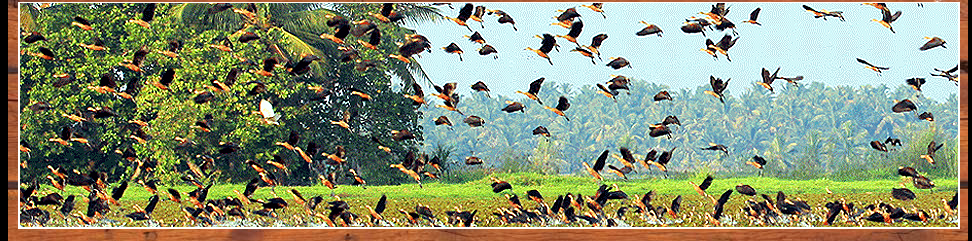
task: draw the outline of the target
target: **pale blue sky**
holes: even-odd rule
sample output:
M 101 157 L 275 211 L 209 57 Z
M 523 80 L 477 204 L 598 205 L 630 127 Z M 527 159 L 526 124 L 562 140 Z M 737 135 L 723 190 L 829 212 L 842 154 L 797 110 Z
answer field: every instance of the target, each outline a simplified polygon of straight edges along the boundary
M 947 80 L 929 75 L 933 68 L 950 69 L 959 62 L 958 3 L 925 3 L 921 8 L 915 3 L 887 3 L 892 11 L 902 10 L 902 16 L 892 24 L 897 33 L 893 33 L 870 19 L 881 19 L 881 10 L 858 3 L 807 3 L 817 10 L 843 11 L 846 21 L 816 19 L 801 7 L 803 3 L 728 3 L 730 11 L 727 18 L 736 23 L 740 39 L 728 52 L 734 61 L 728 63 L 722 55 L 716 60 L 701 51 L 706 37 L 699 34 L 685 34 L 679 28 L 687 18 L 709 10 L 712 3 L 604 3 L 605 18 L 577 3 L 473 3 L 509 13 L 517 23 L 518 32 L 507 24 L 500 25 L 495 15 L 484 15 L 484 28 L 477 22 L 469 21 L 470 27 L 483 35 L 487 42 L 499 51 L 498 60 L 475 52 L 481 46 L 462 37 L 473 33 L 449 20 L 412 27 L 432 41 L 433 51 L 417 58 L 433 82 L 440 85 L 447 82 L 459 82 L 461 93 L 468 93 L 470 84 L 482 79 L 496 95 L 512 96 L 515 90 L 526 90 L 530 81 L 542 77 L 554 82 L 567 82 L 576 87 L 607 81 L 613 73 L 666 85 L 676 89 L 708 86 L 708 75 L 731 79 L 729 93 L 740 93 L 761 79 L 759 69 L 781 67 L 780 76 L 789 77 L 803 74 L 805 82 L 816 81 L 831 85 L 887 85 L 893 88 L 911 77 L 926 77 L 929 81 L 922 88 L 926 97 L 941 101 L 958 92 L 958 87 Z M 560 51 L 550 53 L 554 66 L 524 47 L 539 48 L 540 40 L 533 35 L 546 33 L 564 35 L 569 29 L 550 25 L 560 13 L 555 10 L 575 7 L 586 25 L 577 42 L 589 46 L 592 36 L 606 32 L 609 36 L 600 49 L 604 59 L 593 66 L 588 58 L 570 51 L 576 45 L 558 37 Z M 925 36 L 937 36 L 944 39 L 948 48 L 919 51 L 918 47 L 926 42 Z M 664 32 L 662 36 L 637 37 L 634 33 L 645 27 L 639 21 L 657 24 Z M 605 66 L 609 57 L 620 56 L 629 60 L 633 68 L 615 70 Z M 879 76 L 855 61 L 859 57 L 877 65 L 892 68 Z M 446 53 L 440 48 L 456 42 L 465 52 L 461 63 L 454 54 Z M 759 18 L 760 26 L 742 23 L 756 7 L 762 8 Z M 439 7 L 443 15 L 455 17 L 463 3 L 453 3 L 454 9 L 443 6 Z M 717 42 L 726 32 L 715 30 L 706 32 L 707 37 Z M 780 90 L 780 82 L 773 85 Z

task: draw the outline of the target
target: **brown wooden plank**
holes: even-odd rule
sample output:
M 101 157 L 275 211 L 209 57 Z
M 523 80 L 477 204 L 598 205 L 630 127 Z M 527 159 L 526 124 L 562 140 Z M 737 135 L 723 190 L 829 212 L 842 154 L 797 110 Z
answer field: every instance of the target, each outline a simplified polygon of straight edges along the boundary
M 659 240 L 811 240 L 967 240 L 968 230 L 968 210 L 961 208 L 962 229 L 864 229 L 790 230 L 783 232 L 775 230 L 691 229 L 630 229 L 626 230 L 589 228 L 557 229 L 384 229 L 378 231 L 371 229 L 238 229 L 231 230 L 221 229 L 196 230 L 176 229 L 158 229 L 152 230 L 130 229 L 78 229 L 40 230 L 18 229 L 16 217 L 17 190 L 8 190 L 8 239 L 57 241 L 62 240 L 76 240 L 81 237 L 85 240 L 150 240 L 155 241 L 178 240 L 265 240 L 269 241 L 312 240 L 394 240 L 399 241 L 422 240 L 611 240 L 644 239 L 648 237 Z M 961 190 L 961 207 L 967 207 L 968 190 Z
M 17 74 L 15 73 L 8 73 L 8 101 L 17 101 L 19 98 L 19 79 Z
M 19 35 L 19 25 L 18 27 L 19 17 L 18 10 L 15 4 L 11 4 L 11 2 L 8 2 L 8 64 L 8 69 L 16 69 L 18 61 L 18 54 L 17 54 Z M 10 92 L 8 90 L 8 98 Z
M 16 101 L 8 101 L 7 110 L 8 108 L 8 145 L 7 149 L 8 157 L 8 180 L 15 181 L 18 179 L 18 164 L 17 166 L 18 152 L 17 145 L 18 141 L 17 122 L 18 106 Z

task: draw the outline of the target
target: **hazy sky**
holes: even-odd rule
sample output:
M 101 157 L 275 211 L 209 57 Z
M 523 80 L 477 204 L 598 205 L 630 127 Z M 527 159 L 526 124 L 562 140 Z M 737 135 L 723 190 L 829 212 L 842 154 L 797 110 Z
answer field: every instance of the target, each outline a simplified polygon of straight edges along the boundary
M 887 85 L 893 88 L 911 77 L 927 77 L 928 83 L 921 88 L 927 97 L 941 101 L 958 92 L 958 86 L 946 80 L 928 75 L 934 68 L 950 69 L 959 63 L 959 3 L 924 3 L 922 8 L 915 3 L 888 3 L 889 9 L 904 12 L 893 24 L 896 34 L 870 19 L 881 19 L 881 10 L 858 3 L 807 3 L 816 10 L 843 11 L 846 21 L 816 19 L 802 8 L 803 3 L 730 3 L 727 18 L 734 22 L 740 39 L 728 52 L 734 61 L 728 62 L 722 55 L 717 61 L 702 51 L 706 37 L 716 42 L 731 31 L 706 31 L 706 35 L 684 33 L 679 29 L 690 16 L 703 17 L 698 12 L 708 11 L 713 3 L 605 3 L 603 9 L 607 18 L 576 3 L 473 3 L 506 12 L 514 18 L 518 31 L 514 31 L 509 24 L 499 24 L 495 15 L 484 15 L 484 28 L 472 20 L 468 22 L 473 31 L 479 31 L 490 45 L 499 50 L 498 59 L 478 55 L 479 44 L 468 41 L 464 36 L 473 33 L 449 20 L 412 27 L 432 41 L 433 53 L 422 53 L 418 59 L 432 81 L 440 85 L 447 82 L 459 82 L 461 93 L 469 93 L 471 84 L 482 79 L 495 94 L 511 96 L 517 90 L 526 90 L 530 81 L 545 76 L 547 81 L 571 83 L 575 87 L 608 81 L 613 73 L 666 85 L 676 89 L 708 86 L 708 77 L 732 78 L 728 93 L 740 93 L 761 79 L 760 70 L 764 67 L 772 71 L 781 66 L 780 76 L 789 77 L 803 74 L 805 82 L 817 81 L 830 85 Z M 560 50 L 549 53 L 554 66 L 525 47 L 539 48 L 540 40 L 533 35 L 548 33 L 564 36 L 569 29 L 550 25 L 560 13 L 555 10 L 575 7 L 586 25 L 577 41 L 583 45 L 589 45 L 593 36 L 603 32 L 609 35 L 600 48 L 603 59 L 594 66 L 587 57 L 569 51 L 577 45 L 557 37 Z M 946 41 L 947 49 L 917 50 L 926 41 L 925 36 L 938 36 Z M 659 26 L 664 32 L 661 38 L 655 35 L 639 37 L 634 34 L 644 27 L 639 21 L 645 21 Z M 633 67 L 616 70 L 606 66 L 609 57 L 616 56 L 627 58 Z M 891 67 L 880 76 L 857 62 L 858 57 L 877 65 Z M 455 54 L 446 53 L 440 48 L 456 42 L 464 52 L 462 63 Z M 758 20 L 763 26 L 742 23 L 756 7 L 762 8 Z M 455 17 L 463 3 L 453 3 L 454 10 L 444 6 L 438 7 L 444 15 Z M 773 87 L 781 89 L 779 81 Z

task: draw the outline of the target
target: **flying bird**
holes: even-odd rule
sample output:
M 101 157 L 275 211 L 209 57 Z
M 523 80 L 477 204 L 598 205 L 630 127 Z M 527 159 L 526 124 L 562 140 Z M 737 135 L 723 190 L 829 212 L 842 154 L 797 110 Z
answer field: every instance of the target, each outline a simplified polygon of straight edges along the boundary
M 711 91 L 709 90 L 704 91 L 704 93 L 711 95 L 718 98 L 721 103 L 725 103 L 724 96 L 723 92 L 725 91 L 731 78 L 727 79 L 724 81 L 720 78 L 716 78 L 710 75 L 710 85 L 712 89 Z
M 735 187 L 735 189 L 738 193 L 749 196 L 754 196 L 757 194 L 756 190 L 752 187 L 748 185 L 746 185 L 740 184 Z
M 545 108 L 552 111 L 560 116 L 563 116 L 569 122 L 569 118 L 563 113 L 568 109 L 569 109 L 570 105 L 567 98 L 563 96 L 562 96 L 560 97 L 559 97 L 557 106 L 554 108 L 552 108 L 548 106 L 544 106 L 544 109 Z
M 761 25 L 757 20 L 759 14 L 761 10 L 761 8 L 757 8 L 751 12 L 749 20 L 743 21 L 744 23 L 748 23 L 762 26 Z
M 871 147 L 876 150 L 883 152 L 888 152 L 888 150 L 885 144 L 879 141 L 871 141 L 870 144 Z
M 575 47 L 575 48 L 570 51 L 573 52 L 577 52 L 581 54 L 586 57 L 590 58 L 592 64 L 596 64 L 596 62 L 594 60 L 595 54 L 588 49 L 590 48 L 579 47 Z
M 903 100 L 898 102 L 894 105 L 892 107 L 892 111 L 895 113 L 909 112 L 917 110 L 917 106 L 911 101 L 909 99 L 905 99 Z
M 762 78 L 762 82 L 757 82 L 757 85 L 758 84 L 769 90 L 773 93 L 773 87 L 771 86 L 774 81 L 777 77 L 778 72 L 781 68 L 779 66 L 774 73 L 770 74 L 768 70 L 764 68 L 762 68 L 762 73 L 761 71 Z
M 72 26 L 76 26 L 84 30 L 92 30 L 93 28 L 88 20 L 84 18 L 79 16 L 75 16 L 72 23 L 71 24 Z
M 606 87 L 602 84 L 597 82 L 596 86 L 600 89 L 596 92 L 606 96 L 613 99 L 616 103 L 617 101 L 616 97 L 619 93 L 620 92 L 616 90 L 611 90 Z
M 501 110 L 510 113 L 520 111 L 525 113 L 524 109 L 524 105 L 520 102 L 506 101 L 508 105 Z
M 593 37 L 590 45 L 586 47 L 591 52 L 598 56 L 599 61 L 601 59 L 599 49 L 605 39 L 606 40 L 608 37 L 608 35 L 604 33 L 599 33 L 601 34 L 598 34 Z
M 662 36 L 663 31 L 658 26 L 654 24 L 650 24 L 644 21 L 640 21 L 640 23 L 644 24 L 647 26 L 642 29 L 637 32 L 636 31 L 636 36 L 646 36 L 650 35 L 655 34 L 660 37 Z
M 475 32 L 471 35 L 463 36 L 467 38 L 471 41 L 472 42 L 473 42 L 481 44 L 485 44 L 486 42 L 486 41 L 478 31 L 476 32 Z
M 327 19 L 326 24 L 329 27 L 333 28 L 333 34 L 324 33 L 320 35 L 320 38 L 330 40 L 335 43 L 340 44 L 344 44 L 343 39 L 347 37 L 350 33 L 352 27 L 350 21 L 340 16 L 330 15 L 332 14 L 328 14 L 323 17 Z
M 890 10 L 885 7 L 881 9 L 882 13 L 882 18 L 881 20 L 873 19 L 871 21 L 877 22 L 883 26 L 887 28 L 893 33 L 895 33 L 895 31 L 891 25 L 891 23 L 897 20 L 900 16 L 902 12 L 900 11 L 896 11 L 893 15 Z
M 844 12 L 840 11 L 829 11 L 822 9 L 818 11 L 806 5 L 803 5 L 803 8 L 808 11 L 814 14 L 814 18 L 823 18 L 824 20 L 828 19 L 825 17 L 835 17 L 841 20 L 841 21 L 845 21 L 845 20 L 842 14 Z
M 434 120 L 435 125 L 446 125 L 451 126 L 453 125 L 451 121 L 445 116 L 440 116 Z
M 513 186 L 509 183 L 505 181 L 500 180 L 494 177 L 490 177 L 492 183 L 490 184 L 494 193 L 499 193 L 505 190 L 511 190 Z
M 590 9 L 595 12 L 597 12 L 601 14 L 603 18 L 606 18 L 606 15 L 604 15 L 603 7 L 603 3 L 593 3 L 590 5 L 581 5 L 581 7 L 585 7 Z
M 625 67 L 632 68 L 629 61 L 622 57 L 610 57 L 611 61 L 607 64 L 606 65 L 616 70 Z
M 265 123 L 272 125 L 279 125 L 279 119 L 283 116 L 274 112 L 273 106 L 270 102 L 265 99 L 260 101 L 259 112 L 262 116 Z
M 467 25 L 466 21 L 469 20 L 472 15 L 474 9 L 474 5 L 470 3 L 467 3 L 460 9 L 458 14 L 456 18 L 446 16 L 443 18 L 445 18 L 452 21 L 461 26 L 467 27 L 466 28 L 470 31 L 472 31 L 470 27 Z
M 486 44 L 477 50 L 479 54 L 483 56 L 491 54 L 495 54 L 499 52 L 492 46 L 488 44 Z M 496 59 L 498 58 L 498 55 L 494 55 L 493 58 Z
M 924 51 L 938 47 L 947 48 L 945 45 L 945 41 L 939 37 L 925 37 L 924 38 L 929 40 L 919 48 L 919 50 Z
M 732 36 L 727 34 L 717 43 L 715 45 L 711 45 L 709 42 L 706 43 L 710 45 L 706 47 L 709 48 L 715 49 L 715 51 L 722 54 L 726 56 L 727 60 L 731 62 L 731 58 L 729 56 L 727 51 L 738 41 L 739 37 L 733 38 L 732 37 Z
M 458 55 L 459 56 L 459 60 L 462 61 L 462 57 L 461 55 L 463 52 L 456 43 L 452 43 L 448 46 L 441 48 L 446 51 L 445 52 L 449 53 L 453 53 Z
M 533 135 L 542 135 L 546 137 L 550 137 L 550 134 L 546 127 L 542 126 L 537 126 L 532 132 Z
M 932 113 L 928 112 L 924 112 L 918 115 L 918 119 L 924 120 L 932 122 L 934 121 L 934 117 Z
M 721 151 L 726 155 L 728 156 L 728 148 L 724 145 L 712 143 L 709 143 L 710 146 L 701 148 L 699 149 L 706 150 L 712 150 Z
M 394 10 L 394 3 L 383 3 L 379 13 L 368 12 L 368 14 L 373 17 L 384 23 L 395 22 L 404 18 L 405 17 Z
M 48 39 L 41 34 L 41 33 L 34 31 L 32 32 L 31 32 L 24 38 L 23 42 L 29 44 L 31 44 L 38 41 L 45 41 Z
M 503 24 L 510 23 L 515 32 L 517 29 L 515 25 L 515 22 L 511 15 L 508 14 L 500 10 L 487 10 L 488 14 L 493 15 L 491 14 L 495 14 L 499 17 L 497 21 L 498 23 Z
M 921 87 L 924 83 L 925 85 L 926 79 L 924 78 L 910 78 L 906 80 L 906 82 L 907 84 L 914 89 L 920 92 L 921 91 Z
M 554 18 L 560 23 L 564 23 L 565 25 L 570 22 L 574 20 L 574 18 L 577 18 L 582 16 L 577 12 L 575 8 L 572 7 L 565 10 L 558 10 L 556 11 L 561 12 L 561 14 Z
M 935 153 L 944 146 L 944 143 L 938 144 L 934 141 L 931 141 L 927 146 L 925 154 L 919 156 L 919 157 L 924 159 L 933 165 L 936 164 L 935 157 Z
M 482 118 L 477 116 L 472 115 L 467 117 L 462 121 L 467 124 L 471 127 L 482 127 L 485 122 Z
M 546 79 L 543 77 L 540 78 L 535 80 L 531 82 L 529 86 L 529 90 L 527 92 L 517 91 L 516 92 L 524 95 L 533 100 L 536 100 L 539 104 L 543 104 L 538 95 L 543 82 Z
M 878 73 L 879 74 L 883 72 L 881 71 L 889 70 L 889 68 L 888 67 L 884 67 L 876 66 L 860 58 L 857 58 L 857 61 L 865 65 L 865 67 L 869 69 Z
M 535 52 L 539 56 L 547 59 L 551 66 L 553 65 L 552 61 L 548 55 L 553 49 L 557 44 L 555 39 L 553 35 L 544 33 L 542 36 L 538 35 L 534 36 L 542 39 L 541 45 L 538 49 L 534 49 L 530 47 L 525 48 L 525 50 L 529 50 Z
M 156 8 L 156 3 L 150 3 L 146 4 L 141 13 L 142 13 L 141 18 L 133 19 L 127 21 L 130 23 L 134 23 L 145 28 L 151 28 L 150 23 L 153 19 L 155 14 Z
M 609 150 L 604 150 L 594 163 L 593 168 L 586 162 L 582 162 L 582 164 L 588 172 L 594 178 L 599 181 L 602 181 L 603 179 L 599 172 L 604 168 L 605 162 L 609 154 Z
M 958 78 L 959 76 L 955 73 L 958 72 L 959 67 L 957 64 L 954 68 L 947 70 L 941 70 L 937 68 L 934 68 L 934 72 L 935 71 L 939 73 L 931 73 L 932 76 L 941 77 L 945 78 L 957 85 L 958 85 Z
M 673 99 L 668 91 L 661 91 L 652 97 L 654 101 L 658 101 L 667 100 L 672 101 Z
M 572 42 L 580 46 L 578 42 L 577 43 L 577 39 L 580 35 L 584 26 L 583 22 L 579 20 L 578 21 L 574 21 L 570 26 L 569 31 L 566 35 L 558 35 L 555 37 L 560 37 L 565 39 L 570 42 Z

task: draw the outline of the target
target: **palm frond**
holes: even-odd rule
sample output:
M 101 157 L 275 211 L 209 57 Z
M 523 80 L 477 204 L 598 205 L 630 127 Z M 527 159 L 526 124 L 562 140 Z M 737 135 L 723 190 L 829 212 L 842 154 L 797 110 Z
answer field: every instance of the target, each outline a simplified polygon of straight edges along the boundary
M 20 26 L 21 30 L 28 32 L 35 31 L 40 31 L 39 26 L 35 20 L 40 17 L 41 11 L 33 4 L 28 4 L 24 3 L 26 4 L 21 4 L 20 11 Z
M 311 45 L 292 33 L 280 28 L 270 28 L 269 33 L 276 38 L 275 39 L 281 49 L 291 61 L 298 61 L 298 56 L 302 54 L 312 54 L 318 56 L 326 56 L 321 50 Z M 314 76 L 319 76 L 323 73 L 323 69 L 321 65 L 312 65 L 312 71 Z M 323 63 L 328 61 L 319 61 Z
M 429 5 L 425 5 L 412 3 L 401 3 L 396 5 L 396 11 L 406 17 L 402 20 L 409 24 L 418 24 L 430 22 L 435 23 L 443 19 L 443 15 L 440 13 L 438 8 L 435 8 Z
M 322 3 L 270 3 L 266 5 L 267 12 L 273 16 L 284 15 L 284 14 L 300 12 L 307 12 L 321 9 L 326 5 Z
M 185 26 L 202 30 L 206 30 L 215 29 L 225 31 L 235 31 L 243 26 L 244 20 L 241 15 L 232 11 L 228 10 L 213 14 L 207 13 L 213 4 L 199 3 L 185 3 L 172 8 L 172 16 L 171 18 L 174 23 L 181 24 Z
M 429 80 L 429 78 L 420 64 L 416 62 L 411 63 L 406 65 L 410 73 L 411 73 L 424 80 Z
M 285 30 L 289 32 L 298 31 L 303 31 L 312 32 L 320 34 L 329 30 L 326 24 L 327 19 L 323 17 L 327 14 L 332 14 L 333 12 L 323 9 L 315 9 L 317 10 L 289 12 L 280 14 L 275 14 L 271 13 L 272 21 L 280 23 Z

